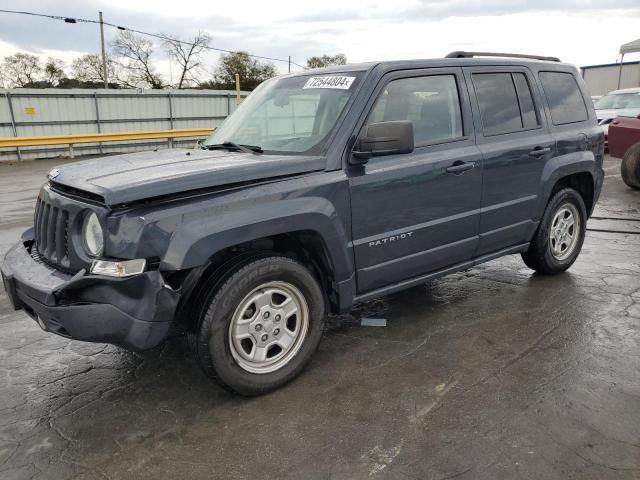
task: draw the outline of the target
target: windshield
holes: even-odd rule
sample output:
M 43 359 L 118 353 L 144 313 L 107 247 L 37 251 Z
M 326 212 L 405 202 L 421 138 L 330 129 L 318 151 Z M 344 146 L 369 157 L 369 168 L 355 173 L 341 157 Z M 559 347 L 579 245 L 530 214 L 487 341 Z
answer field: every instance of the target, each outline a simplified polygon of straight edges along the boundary
M 597 100 L 594 105 L 596 110 L 609 109 L 617 109 L 640 108 L 640 92 L 635 93 L 611 94 L 605 96 Z
M 204 142 L 204 147 L 231 142 L 240 145 L 259 147 L 266 153 L 295 153 L 318 154 L 322 151 L 327 139 L 356 87 L 363 72 L 349 72 L 340 74 L 325 74 L 321 76 L 306 75 L 278 78 L 265 82 L 249 95 L 233 114 Z

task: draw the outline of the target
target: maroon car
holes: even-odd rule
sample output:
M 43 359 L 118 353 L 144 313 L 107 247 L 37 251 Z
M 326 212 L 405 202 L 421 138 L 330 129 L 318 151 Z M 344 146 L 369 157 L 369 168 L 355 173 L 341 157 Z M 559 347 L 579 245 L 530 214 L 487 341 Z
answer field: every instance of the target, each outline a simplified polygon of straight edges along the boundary
M 610 155 L 622 159 L 621 172 L 623 181 L 629 186 L 635 189 L 640 189 L 640 114 L 636 117 L 618 117 L 611 123 L 608 133 L 608 145 Z

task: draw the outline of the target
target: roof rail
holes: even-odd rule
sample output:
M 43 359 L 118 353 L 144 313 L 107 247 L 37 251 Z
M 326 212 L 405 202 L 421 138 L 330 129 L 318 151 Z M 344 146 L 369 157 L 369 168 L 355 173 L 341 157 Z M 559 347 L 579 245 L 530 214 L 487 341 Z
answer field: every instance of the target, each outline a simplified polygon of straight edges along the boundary
M 459 51 L 455 51 L 448 54 L 445 58 L 462 58 L 485 57 L 503 57 L 520 58 L 540 60 L 554 62 L 558 62 L 562 61 L 557 57 L 545 56 L 532 55 L 520 54 L 504 53 L 492 52 L 477 52 Z

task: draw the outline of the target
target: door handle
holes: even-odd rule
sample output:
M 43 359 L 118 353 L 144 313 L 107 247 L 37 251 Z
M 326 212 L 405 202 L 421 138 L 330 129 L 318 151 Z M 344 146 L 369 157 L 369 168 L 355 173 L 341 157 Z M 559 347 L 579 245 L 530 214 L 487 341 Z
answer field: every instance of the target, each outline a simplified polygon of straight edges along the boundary
M 465 162 L 457 161 L 450 166 L 446 168 L 446 172 L 458 175 L 468 170 L 472 169 L 476 167 L 476 162 Z
M 529 156 L 535 157 L 539 157 L 551 152 L 551 148 L 549 147 L 537 147 L 533 150 L 529 152 Z

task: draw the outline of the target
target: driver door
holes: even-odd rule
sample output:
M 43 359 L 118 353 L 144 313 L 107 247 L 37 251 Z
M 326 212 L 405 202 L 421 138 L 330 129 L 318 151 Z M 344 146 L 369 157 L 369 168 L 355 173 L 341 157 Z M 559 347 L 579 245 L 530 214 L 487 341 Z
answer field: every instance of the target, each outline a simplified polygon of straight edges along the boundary
M 475 143 L 469 100 L 461 68 L 396 72 L 385 76 L 378 88 L 377 96 L 364 125 L 383 121 L 410 120 L 414 126 L 415 148 L 412 153 L 373 157 L 363 166 L 350 168 L 350 190 L 352 206 L 352 232 L 359 295 L 455 266 L 459 266 L 472 259 L 478 245 L 479 217 L 482 175 L 482 157 Z

